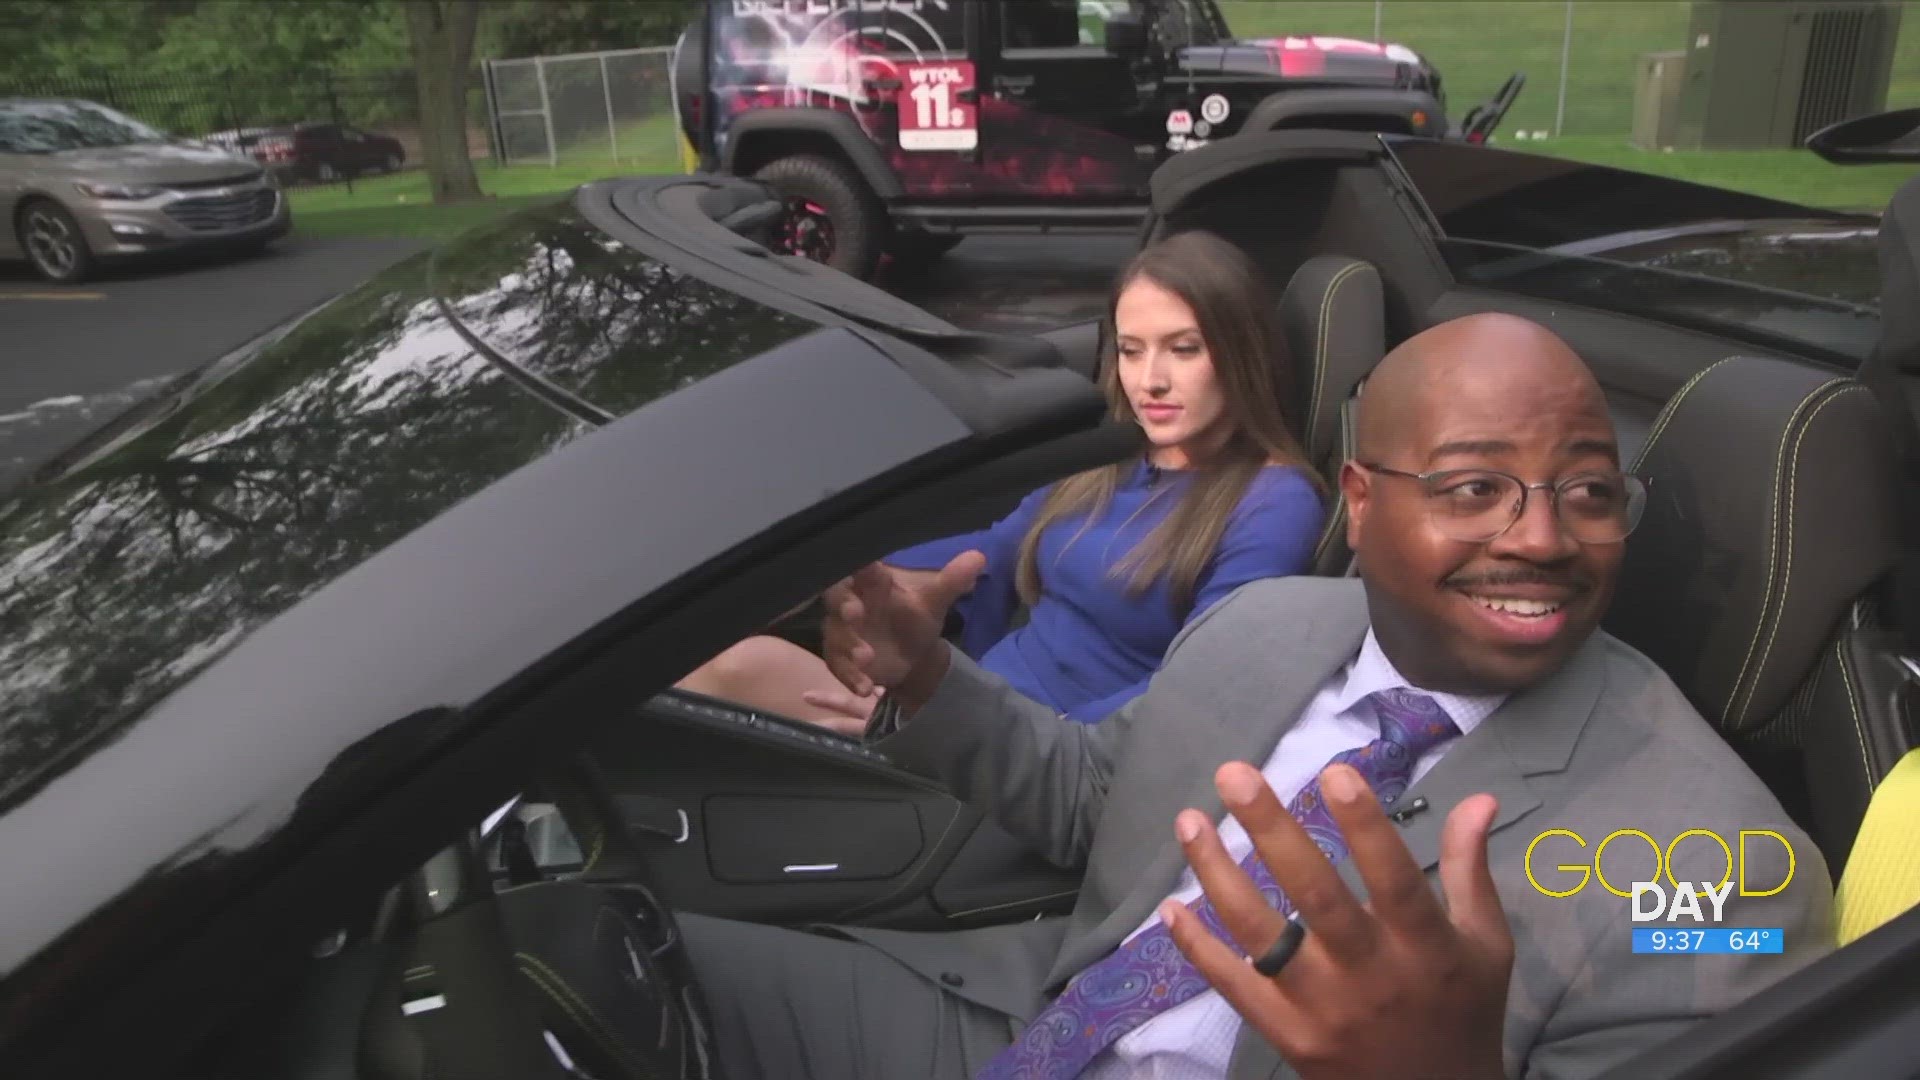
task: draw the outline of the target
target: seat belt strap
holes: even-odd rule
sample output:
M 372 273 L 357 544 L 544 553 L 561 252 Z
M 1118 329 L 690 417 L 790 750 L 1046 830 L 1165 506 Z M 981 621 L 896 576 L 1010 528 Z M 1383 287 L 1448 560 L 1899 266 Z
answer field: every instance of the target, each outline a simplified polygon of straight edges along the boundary
M 1920 830 L 1914 826 L 1920 819 L 1920 748 L 1908 752 L 1875 788 L 1836 891 L 1834 909 L 1838 942 L 1842 947 L 1920 903 Z

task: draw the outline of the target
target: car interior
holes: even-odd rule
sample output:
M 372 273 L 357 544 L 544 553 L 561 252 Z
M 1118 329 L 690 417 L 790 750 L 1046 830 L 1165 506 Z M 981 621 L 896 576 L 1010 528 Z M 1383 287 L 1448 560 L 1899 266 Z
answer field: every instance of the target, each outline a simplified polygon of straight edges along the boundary
M 1838 883 L 1879 786 L 1920 741 L 1909 712 L 1916 667 L 1889 583 L 1907 550 L 1901 448 L 1910 436 L 1835 350 L 1789 351 L 1777 337 L 1760 340 L 1460 282 L 1441 247 L 1446 233 L 1388 138 L 1326 130 L 1244 136 L 1174 160 L 1157 173 L 1142 241 L 1189 229 L 1212 229 L 1246 247 L 1267 275 L 1298 372 L 1291 405 L 1314 463 L 1330 475 L 1350 449 L 1352 411 L 1369 371 L 1396 341 L 1467 312 L 1506 311 L 1545 323 L 1589 361 L 1607 392 L 1628 466 L 1650 480 L 1651 502 L 1629 548 L 1607 630 L 1655 659 L 1815 839 Z M 608 724 L 486 821 L 476 843 L 454 846 L 389 898 L 383 917 L 408 930 L 391 949 L 329 955 L 276 1045 L 291 1060 L 317 1049 L 371 1077 L 582 1075 L 609 1078 L 717 1076 L 696 986 L 675 944 L 675 911 L 790 925 L 845 923 L 933 930 L 1062 915 L 1074 905 L 1076 873 L 1032 854 L 973 807 L 852 740 L 797 722 L 670 690 Z M 1060 366 L 1093 379 L 1106 344 L 1098 320 L 1028 338 L 964 332 L 875 288 L 766 247 L 780 204 L 752 182 L 701 175 L 611 182 L 583 189 L 578 205 L 608 232 L 694 275 L 776 306 L 802 302 L 910 341 L 954 343 L 1008 368 Z M 1725 1033 L 1716 1058 L 1653 1053 L 1631 1075 L 1704 1076 L 1742 1054 L 1776 1053 L 1763 1023 Z M 1352 572 L 1337 505 L 1312 571 L 1325 576 Z M 982 527 L 1034 486 L 1028 472 L 970 509 Z M 1090 464 L 1084 441 L 1048 467 L 1058 476 Z M 507 1040 L 533 1048 L 516 1058 L 475 1052 Z M 1118 457 L 1139 444 L 1114 436 L 1092 453 Z M 808 641 L 804 617 L 778 630 Z M 1913 308 L 1904 295 L 1883 304 L 1888 313 Z

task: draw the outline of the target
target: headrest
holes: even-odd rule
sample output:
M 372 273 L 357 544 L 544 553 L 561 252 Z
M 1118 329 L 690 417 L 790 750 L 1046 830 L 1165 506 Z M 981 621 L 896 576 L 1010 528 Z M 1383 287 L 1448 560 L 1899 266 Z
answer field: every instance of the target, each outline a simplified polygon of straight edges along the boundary
M 1878 238 L 1882 294 L 1880 308 L 1881 325 L 1880 362 L 1889 363 L 1902 375 L 1920 374 L 1920 313 L 1910 301 L 1920 293 L 1920 176 L 1907 181 L 1892 197 L 1881 220 Z
M 1310 574 L 1317 576 L 1357 576 L 1357 567 L 1346 537 L 1348 510 L 1344 497 L 1338 488 L 1339 464 L 1355 455 L 1354 440 L 1358 398 L 1357 394 L 1341 404 L 1339 412 L 1338 441 L 1330 463 L 1322 470 L 1333 490 L 1327 518 L 1315 548 Z
M 1310 462 L 1330 475 L 1341 459 L 1340 412 L 1356 385 L 1371 372 L 1385 354 L 1385 320 L 1380 274 L 1370 263 L 1342 256 L 1321 254 L 1305 261 L 1290 279 L 1281 299 L 1281 322 L 1292 356 L 1297 386 L 1293 414 L 1297 418 Z
M 1897 512 L 1899 493 L 1891 432 L 1869 390 L 1852 378 L 1820 372 L 1782 360 L 1736 357 L 1717 362 L 1684 385 L 1657 417 L 1633 470 L 1649 480 L 1649 503 L 1642 524 L 1628 540 L 1616 596 L 1605 629 L 1651 657 L 1724 735 L 1773 738 L 1772 725 L 1854 603 L 1890 571 L 1898 554 Z

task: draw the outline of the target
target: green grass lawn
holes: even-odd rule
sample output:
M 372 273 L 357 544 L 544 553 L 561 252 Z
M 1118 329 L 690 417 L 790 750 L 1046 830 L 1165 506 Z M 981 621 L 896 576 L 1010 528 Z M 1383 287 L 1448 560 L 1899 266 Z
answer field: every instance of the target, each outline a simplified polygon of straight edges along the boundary
M 616 164 L 637 173 L 679 172 L 678 129 L 672 113 L 663 112 L 641 120 L 616 124 L 612 132 L 597 124 L 562 142 L 557 158 L 560 164 L 592 166 Z
M 1449 113 L 1456 117 L 1493 94 L 1512 72 L 1525 71 L 1529 81 L 1495 137 L 1499 145 L 1664 175 L 1824 207 L 1877 210 L 1915 168 L 1901 165 L 1837 168 L 1799 150 L 1646 152 L 1630 145 L 1638 58 L 1646 53 L 1686 48 L 1691 4 L 1677 0 L 1581 0 L 1574 4 L 1564 121 L 1556 138 L 1516 141 L 1515 132 L 1555 132 L 1567 5 L 1553 0 L 1388 0 L 1380 8 L 1380 37 L 1413 47 L 1429 58 L 1445 79 Z M 1373 39 L 1375 6 L 1372 0 L 1222 0 L 1222 9 L 1237 37 L 1313 34 Z M 1889 90 L 1889 108 L 1920 103 L 1920 4 L 1908 3 L 1904 9 Z
M 1387 0 L 1380 6 L 1380 37 L 1409 46 L 1427 56 L 1444 77 L 1449 112 L 1457 117 L 1488 97 L 1516 70 L 1529 78 L 1503 128 L 1554 131 L 1568 5 L 1558 0 Z M 1564 124 L 1556 134 L 1581 138 L 1613 138 L 1624 145 L 1631 131 L 1638 58 L 1648 53 L 1686 49 L 1692 5 L 1684 0 L 1578 0 L 1574 5 Z M 1222 10 L 1237 37 L 1313 34 L 1373 39 L 1375 4 L 1370 0 L 1221 0 Z M 1904 4 L 1889 91 L 1889 107 L 1920 104 L 1920 2 Z
M 1443 76 L 1449 114 L 1457 118 L 1473 105 L 1489 98 L 1512 73 L 1524 72 L 1529 80 L 1503 125 L 1504 130 L 1554 130 L 1566 4 L 1549 0 L 1389 0 L 1381 8 L 1380 37 L 1413 48 L 1428 58 Z M 1563 135 L 1619 136 L 1623 143 L 1631 128 L 1636 57 L 1647 52 L 1684 48 L 1690 5 L 1679 0 L 1592 0 L 1574 4 L 1574 34 Z M 1373 39 L 1375 5 L 1371 2 L 1266 2 L 1262 0 L 1225 0 L 1221 7 L 1237 37 L 1313 34 Z
M 294 190 L 290 195 L 296 235 L 323 237 L 403 237 L 439 242 L 514 209 L 557 198 L 581 184 L 606 177 L 639 171 L 610 165 L 566 165 L 556 168 L 543 165 L 479 166 L 480 185 L 490 198 L 476 203 L 436 206 L 431 201 L 426 175 L 417 169 L 390 176 L 355 181 L 350 194 L 345 185 Z
M 543 159 L 504 166 L 476 164 L 481 188 L 491 198 L 480 203 L 433 206 L 425 173 L 415 168 L 396 175 L 354 180 L 351 191 L 343 184 L 293 190 L 290 196 L 297 234 L 330 237 L 353 236 L 402 237 L 438 242 L 515 209 L 559 197 L 581 184 L 613 176 L 680 172 L 673 119 L 666 115 L 622 126 L 618 131 L 619 158 L 611 154 L 612 141 L 582 139 L 562 148 L 555 166 Z

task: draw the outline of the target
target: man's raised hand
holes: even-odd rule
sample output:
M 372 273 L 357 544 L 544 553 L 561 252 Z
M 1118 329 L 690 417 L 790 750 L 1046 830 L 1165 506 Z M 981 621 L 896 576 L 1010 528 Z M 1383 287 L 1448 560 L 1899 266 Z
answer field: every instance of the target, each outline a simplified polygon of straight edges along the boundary
M 1309 931 L 1295 955 L 1270 979 L 1222 942 L 1186 906 L 1169 902 L 1160 910 L 1178 947 L 1230 1004 L 1271 1043 L 1305 1080 L 1324 1078 L 1494 1080 L 1503 1076 L 1502 1035 L 1514 946 L 1488 867 L 1485 841 L 1498 806 L 1490 794 L 1465 799 L 1448 816 L 1441 843 L 1440 880 L 1448 902 L 1444 908 L 1360 773 L 1343 764 L 1328 767 L 1321 788 L 1370 898 L 1360 904 L 1324 854 L 1251 765 L 1230 762 L 1216 773 L 1216 787 Z M 1189 809 L 1178 815 L 1175 827 L 1189 862 L 1223 925 L 1249 957 L 1261 957 L 1279 937 L 1286 922 L 1228 853 L 1206 815 Z

